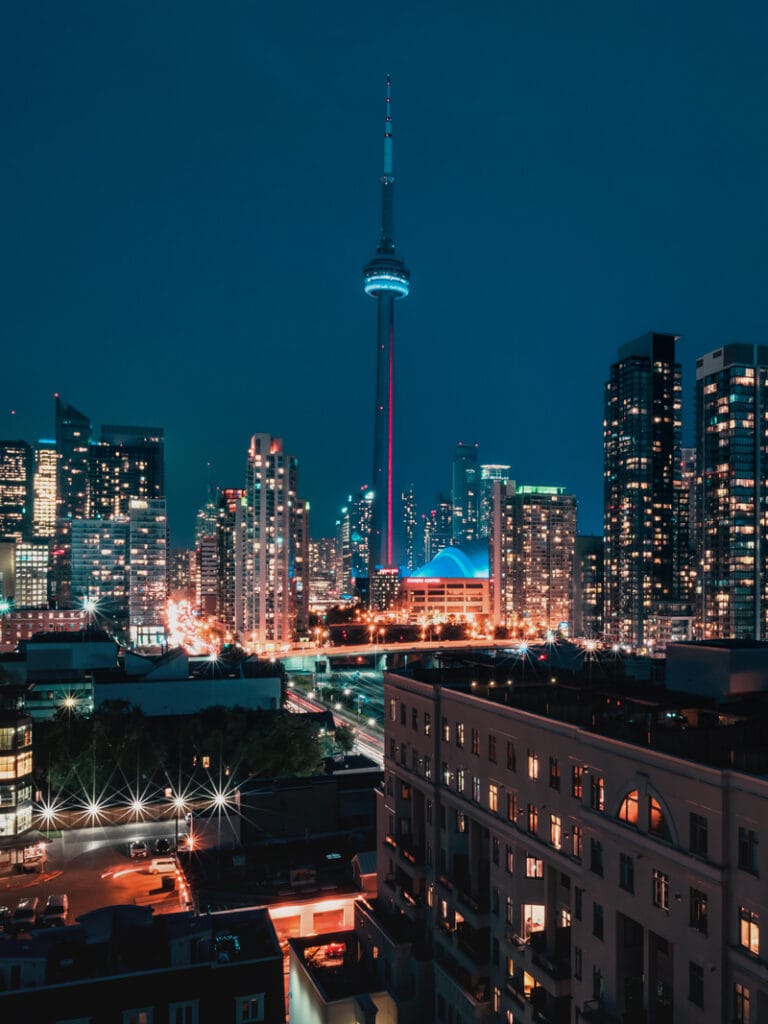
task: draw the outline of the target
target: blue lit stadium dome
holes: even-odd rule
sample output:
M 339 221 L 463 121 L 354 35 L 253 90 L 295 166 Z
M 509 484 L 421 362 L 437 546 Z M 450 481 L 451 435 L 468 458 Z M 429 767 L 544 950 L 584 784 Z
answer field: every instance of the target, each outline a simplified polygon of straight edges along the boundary
M 477 540 L 460 547 L 452 546 L 442 550 L 429 562 L 411 574 L 411 578 L 489 579 L 489 553 L 487 540 Z

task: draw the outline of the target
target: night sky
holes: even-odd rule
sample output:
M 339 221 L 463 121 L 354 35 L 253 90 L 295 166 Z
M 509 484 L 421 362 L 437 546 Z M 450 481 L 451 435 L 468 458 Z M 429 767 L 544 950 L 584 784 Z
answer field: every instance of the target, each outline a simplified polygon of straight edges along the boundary
M 481 462 L 509 462 L 519 483 L 564 485 L 578 496 L 582 532 L 602 531 L 602 386 L 619 345 L 650 329 L 679 333 L 689 439 L 695 357 L 729 341 L 768 341 L 768 59 L 768 15 L 765 4 L 568 2 L 321 3 L 6 0 L 0 11 L 0 224 L 0 437 L 52 437 L 54 391 L 95 422 L 159 424 L 166 428 L 169 514 L 174 543 L 189 543 L 209 478 L 224 486 L 241 486 L 251 432 L 279 434 L 300 461 L 300 493 L 311 501 L 314 537 L 330 533 L 339 502 L 370 477 L 376 304 L 362 293 L 361 269 L 377 245 L 384 75 L 393 76 L 397 248 L 412 272 L 412 296 L 397 305 L 399 477 L 414 480 L 422 507 L 450 485 L 451 453 L 457 440 L 479 441 Z

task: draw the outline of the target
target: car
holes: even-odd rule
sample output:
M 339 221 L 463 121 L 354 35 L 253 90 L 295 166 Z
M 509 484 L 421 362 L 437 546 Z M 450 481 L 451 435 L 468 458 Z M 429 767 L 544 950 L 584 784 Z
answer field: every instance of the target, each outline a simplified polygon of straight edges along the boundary
M 21 898 L 13 914 L 12 923 L 12 927 L 14 931 L 27 931 L 35 926 L 36 921 L 39 901 L 37 897 Z
M 149 874 L 166 874 L 175 873 L 177 868 L 175 859 L 170 856 L 153 858 L 150 863 L 149 868 Z
M 0 907 L 0 932 L 4 932 L 9 930 L 11 923 L 11 908 L 2 904 Z
M 145 858 L 149 856 L 149 847 L 146 841 L 142 840 L 133 840 L 129 846 L 129 854 L 132 859 L 141 858 Z
M 42 915 L 41 924 L 46 927 L 63 927 L 66 923 L 69 907 L 67 894 L 52 895 L 47 896 Z
M 166 838 L 160 838 L 155 841 L 154 847 L 156 854 L 167 855 L 173 851 L 173 841 Z

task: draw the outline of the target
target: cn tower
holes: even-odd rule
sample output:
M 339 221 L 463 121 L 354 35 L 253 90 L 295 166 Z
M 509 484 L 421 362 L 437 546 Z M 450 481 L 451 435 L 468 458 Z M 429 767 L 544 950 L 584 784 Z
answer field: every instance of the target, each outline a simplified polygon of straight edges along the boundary
M 383 174 L 381 178 L 381 231 L 376 253 L 364 269 L 364 289 L 377 303 L 377 343 L 373 478 L 372 487 L 374 492 L 369 551 L 369 571 L 371 586 L 378 571 L 394 569 L 393 546 L 393 504 L 394 352 L 394 300 L 408 296 L 410 275 L 403 261 L 396 256 L 393 238 L 393 206 L 394 190 L 392 121 L 391 114 L 391 76 L 387 75 L 386 85 Z

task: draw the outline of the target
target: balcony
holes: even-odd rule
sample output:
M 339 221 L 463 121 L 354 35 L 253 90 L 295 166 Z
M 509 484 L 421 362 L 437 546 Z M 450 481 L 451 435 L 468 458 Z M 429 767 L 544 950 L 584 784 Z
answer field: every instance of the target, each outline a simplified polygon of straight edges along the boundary
M 435 967 L 441 971 L 452 981 L 468 1004 L 468 1008 L 473 1016 L 479 1007 L 488 1006 L 490 999 L 490 982 L 488 976 L 474 977 L 450 956 L 436 961 Z
M 474 896 L 467 890 L 460 888 L 454 890 L 454 896 L 462 915 L 469 925 L 478 929 L 485 928 L 489 926 L 490 903 L 488 896 Z
M 592 1000 L 585 1003 L 580 1011 L 577 1007 L 576 1014 L 576 1022 L 588 1022 L 588 1024 L 622 1024 L 619 1017 L 608 1012 L 602 1004 L 597 1000 Z

